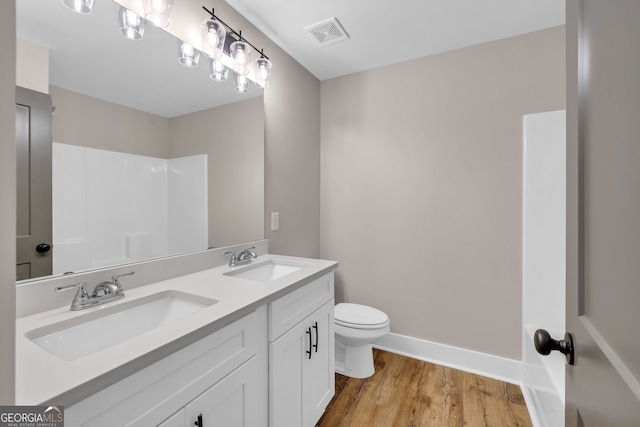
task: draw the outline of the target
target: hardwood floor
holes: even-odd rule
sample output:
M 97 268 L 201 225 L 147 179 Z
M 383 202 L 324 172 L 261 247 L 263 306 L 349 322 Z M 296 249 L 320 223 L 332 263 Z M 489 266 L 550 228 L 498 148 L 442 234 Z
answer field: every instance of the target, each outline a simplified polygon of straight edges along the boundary
M 508 427 L 532 427 L 531 421 L 519 386 L 379 350 L 374 349 L 375 375 L 366 379 L 355 379 L 336 374 L 336 394 L 316 427 L 395 427 L 424 426 L 479 427 L 483 426 Z

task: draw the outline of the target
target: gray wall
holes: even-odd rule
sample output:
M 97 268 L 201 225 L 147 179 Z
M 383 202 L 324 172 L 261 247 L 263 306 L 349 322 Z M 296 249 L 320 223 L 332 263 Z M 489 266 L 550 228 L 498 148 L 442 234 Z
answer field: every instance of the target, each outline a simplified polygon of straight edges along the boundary
M 270 41 L 269 56 L 274 65 L 272 86 L 265 91 L 265 238 L 269 239 L 269 249 L 271 253 L 311 257 L 320 257 L 320 82 L 298 63 Z M 270 212 L 280 212 L 280 231 L 270 232 Z
M 164 158 L 168 158 L 169 148 L 169 123 L 168 119 L 155 115 L 54 86 L 50 86 L 49 91 L 55 111 L 52 128 L 54 142 L 105 150 L 116 151 L 131 154 Z
M 171 158 L 200 154 L 208 154 L 208 183 L 209 247 L 217 247 L 262 239 L 264 235 L 263 211 L 264 207 L 264 102 L 261 96 L 219 107 L 169 119 L 169 153 Z
M 14 375 L 15 309 L 15 288 L 16 268 L 15 264 L 16 232 L 16 206 L 15 202 L 16 188 L 15 135 L 15 47 L 16 43 L 15 30 L 15 0 L 0 1 L 0 50 L 4 58 L 0 63 L 0 201 L 0 271 L 0 405 L 11 405 L 14 401 Z
M 561 109 L 565 106 L 565 70 L 564 26 L 480 45 L 322 82 L 322 257 L 340 261 L 336 282 L 338 299 L 371 305 L 382 309 L 391 317 L 391 332 L 519 360 L 521 326 L 522 114 Z

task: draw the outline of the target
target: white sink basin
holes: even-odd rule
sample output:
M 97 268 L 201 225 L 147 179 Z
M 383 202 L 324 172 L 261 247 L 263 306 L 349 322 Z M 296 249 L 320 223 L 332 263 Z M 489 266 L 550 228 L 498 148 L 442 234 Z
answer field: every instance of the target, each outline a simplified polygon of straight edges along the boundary
M 112 346 L 205 308 L 219 302 L 215 300 L 175 291 L 165 291 L 150 296 L 112 306 L 100 306 L 100 309 L 79 316 L 71 319 L 27 332 L 25 336 L 39 346 L 63 360 L 72 361 Z
M 261 282 L 269 282 L 283 277 L 306 267 L 309 264 L 282 260 L 268 260 L 263 262 L 252 264 L 223 274 L 226 275 L 251 280 Z

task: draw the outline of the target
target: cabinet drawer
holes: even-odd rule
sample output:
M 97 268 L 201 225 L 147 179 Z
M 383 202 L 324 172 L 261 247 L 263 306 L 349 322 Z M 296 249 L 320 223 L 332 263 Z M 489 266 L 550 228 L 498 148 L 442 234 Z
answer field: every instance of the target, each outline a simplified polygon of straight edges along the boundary
M 81 401 L 65 410 L 65 417 L 69 424 L 95 427 L 100 426 L 142 426 L 157 425 L 171 415 L 176 410 L 192 400 L 209 387 L 217 382 L 257 353 L 259 329 L 258 313 L 254 312 L 239 320 L 188 346 Z
M 295 325 L 301 321 L 334 297 L 334 273 L 331 272 L 274 301 L 269 304 L 269 342 L 273 341 Z

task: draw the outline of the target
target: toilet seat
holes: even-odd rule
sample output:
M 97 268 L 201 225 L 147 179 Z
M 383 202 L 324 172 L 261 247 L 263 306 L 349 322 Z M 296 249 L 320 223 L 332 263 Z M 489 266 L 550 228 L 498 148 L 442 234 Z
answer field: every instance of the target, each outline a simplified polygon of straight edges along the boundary
M 336 325 L 357 329 L 378 329 L 386 327 L 389 323 L 389 318 L 385 313 L 375 308 L 358 304 L 348 303 L 340 303 L 335 306 L 334 315 Z

